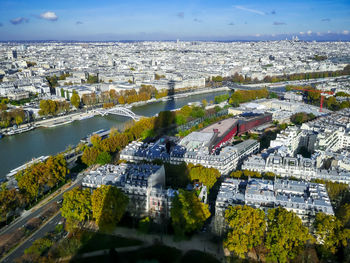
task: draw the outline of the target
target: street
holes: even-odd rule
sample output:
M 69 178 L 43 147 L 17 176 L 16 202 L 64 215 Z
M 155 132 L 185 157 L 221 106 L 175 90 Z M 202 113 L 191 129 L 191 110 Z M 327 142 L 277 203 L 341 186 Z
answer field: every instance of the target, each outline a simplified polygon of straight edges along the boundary
M 37 239 L 43 237 L 47 233 L 55 229 L 55 227 L 62 218 L 60 214 L 58 214 L 44 223 L 44 225 L 39 228 L 32 236 L 18 247 L 16 249 L 12 250 L 10 254 L 3 258 L 1 262 L 13 262 L 14 259 L 21 256 L 26 248 L 30 247 L 33 242 Z M 10 233 L 23 226 L 27 221 L 31 219 L 39 216 L 44 210 L 47 207 L 54 202 L 56 202 L 63 198 L 63 194 L 68 191 L 77 186 L 81 185 L 83 177 L 82 175 L 79 175 L 75 182 L 69 187 L 45 204 L 32 212 L 28 211 L 28 214 L 12 224 L 10 224 L 7 228 L 2 230 L 0 234 L 6 234 Z
M 55 216 L 45 223 L 43 227 L 39 228 L 33 235 L 18 247 L 11 252 L 8 256 L 4 258 L 1 262 L 5 262 L 7 263 L 14 262 L 15 259 L 21 257 L 24 253 L 25 249 L 29 248 L 35 240 L 39 239 L 43 237 L 49 232 L 55 230 L 55 228 L 58 224 L 62 218 L 61 214 L 59 212 L 59 214 Z

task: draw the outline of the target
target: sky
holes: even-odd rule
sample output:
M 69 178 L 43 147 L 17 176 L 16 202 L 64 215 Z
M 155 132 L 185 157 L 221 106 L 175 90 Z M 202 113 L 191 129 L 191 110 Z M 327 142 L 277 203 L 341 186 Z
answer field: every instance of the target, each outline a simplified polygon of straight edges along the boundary
M 216 40 L 222 41 L 235 40 L 269 40 L 290 39 L 294 35 L 303 40 L 344 40 L 350 41 L 350 0 L 339 1 L 335 0 L 262 0 L 249 1 L 221 0 L 175 0 L 171 1 L 163 0 L 126 0 L 122 1 L 114 0 L 0 0 L 0 41 L 13 40 L 80 40 L 93 41 L 116 40 Z

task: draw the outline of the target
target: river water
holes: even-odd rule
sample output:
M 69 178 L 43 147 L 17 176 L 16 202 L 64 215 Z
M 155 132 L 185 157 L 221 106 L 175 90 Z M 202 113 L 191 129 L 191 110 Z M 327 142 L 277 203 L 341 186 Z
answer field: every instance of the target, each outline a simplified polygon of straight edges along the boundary
M 79 143 L 80 139 L 100 129 L 109 129 L 113 127 L 122 129 L 125 123 L 131 119 L 114 115 L 96 116 L 92 118 L 52 128 L 39 128 L 22 134 L 6 137 L 0 139 L 0 178 L 4 178 L 9 171 L 17 167 L 34 158 L 44 155 L 53 155 L 66 149 L 68 145 L 75 145 Z M 183 98 L 139 106 L 132 108 L 132 110 L 135 114 L 145 116 L 153 116 L 161 111 L 179 108 L 191 102 L 201 101 L 205 98 L 208 102 L 214 99 L 215 96 L 227 93 L 227 91 L 220 91 L 196 95 L 189 95 Z

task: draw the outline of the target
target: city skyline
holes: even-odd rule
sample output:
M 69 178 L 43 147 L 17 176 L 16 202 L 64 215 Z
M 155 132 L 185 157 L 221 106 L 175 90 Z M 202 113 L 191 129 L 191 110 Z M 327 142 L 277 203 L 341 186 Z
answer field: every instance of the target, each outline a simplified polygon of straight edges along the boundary
M 223 0 L 214 2 L 206 1 L 178 1 L 170 3 L 164 3 L 160 1 L 145 2 L 141 1 L 133 1 L 132 4 L 109 1 L 98 2 L 93 0 L 71 2 L 66 0 L 51 2 L 39 0 L 27 1 L 16 0 L 12 1 L 1 1 L 0 6 L 0 40 L 83 40 L 92 41 L 115 40 L 219 40 L 223 41 L 236 40 L 276 40 L 290 38 L 297 35 L 300 40 L 339 40 L 346 41 L 350 40 L 349 28 L 350 22 L 350 3 L 346 1 L 284 1 L 283 4 L 273 0 L 262 3 L 258 1 L 229 1 Z

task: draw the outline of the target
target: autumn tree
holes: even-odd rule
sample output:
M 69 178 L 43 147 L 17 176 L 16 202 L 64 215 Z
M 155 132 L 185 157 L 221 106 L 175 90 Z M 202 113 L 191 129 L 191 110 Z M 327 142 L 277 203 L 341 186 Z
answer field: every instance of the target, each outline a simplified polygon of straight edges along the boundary
M 0 187 L 0 222 L 5 221 L 7 220 L 8 214 L 16 209 L 20 204 L 19 194 L 17 190 L 13 188 L 14 189 L 7 189 L 6 183 L 2 183 Z
M 73 89 L 73 93 L 71 98 L 70 99 L 71 103 L 75 108 L 79 108 L 80 102 L 80 97 L 76 91 L 74 90 Z
M 90 141 L 93 146 L 94 147 L 98 149 L 100 148 L 100 144 L 102 140 L 101 136 L 97 135 L 99 134 L 95 134 L 90 137 Z
M 245 205 L 243 206 L 236 206 L 234 207 L 230 206 L 225 212 L 225 219 L 229 227 L 229 230 L 226 238 L 224 241 L 224 246 L 242 258 L 245 258 L 246 253 L 252 249 L 260 245 L 263 241 L 265 231 L 266 227 L 265 214 L 263 210 L 259 209 L 255 209 L 251 207 Z
M 343 225 L 339 219 L 332 215 L 328 215 L 324 213 L 318 213 L 315 220 L 314 225 L 316 238 L 318 245 L 319 243 L 323 255 L 328 256 L 331 254 L 335 254 L 341 247 L 346 247 L 348 243 L 348 239 L 350 239 L 350 229 L 344 229 Z
M 196 165 L 190 164 L 188 165 L 189 173 L 190 177 L 192 181 L 198 181 L 202 183 L 208 187 L 209 190 L 213 187 L 217 180 L 221 175 L 219 171 L 217 169 L 213 168 L 208 168 L 201 165 Z
M 61 101 L 45 100 L 41 100 L 39 105 L 40 109 L 39 111 L 39 115 L 43 116 L 50 115 L 55 115 L 60 112 L 68 111 L 70 107 L 69 108 L 69 103 L 65 101 Z
M 311 239 L 307 228 L 302 225 L 302 221 L 295 213 L 287 211 L 286 209 L 279 207 L 278 208 L 270 209 L 268 212 L 267 232 L 265 244 L 266 248 L 269 250 L 268 257 L 269 260 L 275 262 L 286 262 L 290 259 L 294 258 L 302 251 L 305 246 L 306 242 Z
M 7 105 L 9 102 L 9 100 L 7 99 L 2 99 L 0 103 L 0 111 L 6 111 L 8 109 Z
M 193 232 L 201 228 L 206 220 L 210 217 L 210 212 L 207 204 L 200 202 L 194 191 L 187 191 L 180 189 L 178 194 L 173 198 L 171 213 L 172 225 L 177 236 L 183 236 L 187 233 Z
M 337 216 L 342 223 L 345 227 L 350 228 L 350 203 L 343 204 L 345 205 L 340 206 L 337 212 Z
M 69 191 L 64 193 L 63 197 L 63 201 L 61 211 L 63 217 L 66 218 L 69 223 L 74 225 L 78 223 L 81 223 L 85 221 L 90 219 L 92 207 L 91 200 L 91 194 L 89 189 L 83 189 L 76 187 Z
M 93 217 L 96 221 L 96 223 L 101 230 L 112 230 L 121 219 L 125 212 L 128 204 L 128 198 L 121 190 L 116 187 L 109 185 L 104 185 L 94 191 L 91 197 L 92 203 L 92 211 Z
M 34 241 L 33 243 L 29 248 L 25 249 L 24 253 L 27 255 L 29 254 L 33 254 L 38 257 L 42 255 L 46 252 L 47 252 L 50 247 L 54 244 L 53 241 L 47 238 L 42 238 Z
M 39 107 L 40 109 L 38 113 L 40 114 L 38 115 L 48 115 L 50 112 L 50 106 L 48 100 L 41 100 L 39 104 Z
M 125 98 L 122 96 L 121 95 L 118 99 L 118 103 L 121 104 L 125 104 Z
M 269 95 L 269 93 L 267 89 L 265 87 L 264 89 L 252 90 L 238 90 L 234 92 L 228 102 L 234 106 L 239 106 L 240 103 L 248 102 L 254 100 L 262 98 L 267 98 Z
M 87 147 L 84 151 L 82 156 L 81 158 L 82 162 L 89 166 L 96 163 L 97 158 L 100 152 L 99 150 L 94 147 Z
M 59 154 L 55 156 L 50 156 L 45 163 L 47 167 L 47 185 L 50 187 L 56 186 L 59 183 L 65 181 L 66 176 L 69 171 L 67 167 L 67 163 L 63 155 L 64 154 Z
M 35 163 L 28 167 L 23 170 L 19 171 L 15 176 L 17 181 L 19 190 L 31 200 L 37 200 L 38 197 L 42 195 L 47 188 L 51 188 L 55 186 L 59 183 L 65 180 L 66 175 L 69 171 L 67 167 L 67 163 L 62 154 L 57 155 L 49 157 L 45 162 L 39 162 Z
M 28 196 L 31 200 L 35 199 L 36 200 L 42 194 L 42 190 L 43 190 L 46 183 L 46 177 L 45 177 L 47 170 L 45 164 L 41 162 L 37 163 L 36 163 L 29 167 L 23 170 L 18 172 L 15 176 L 16 180 L 17 180 L 19 189 Z

